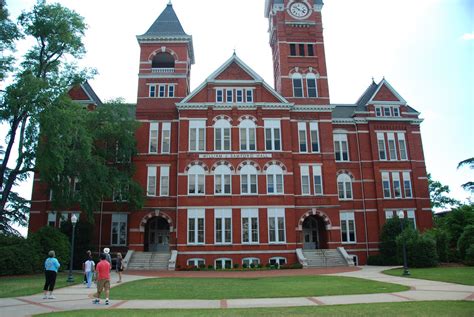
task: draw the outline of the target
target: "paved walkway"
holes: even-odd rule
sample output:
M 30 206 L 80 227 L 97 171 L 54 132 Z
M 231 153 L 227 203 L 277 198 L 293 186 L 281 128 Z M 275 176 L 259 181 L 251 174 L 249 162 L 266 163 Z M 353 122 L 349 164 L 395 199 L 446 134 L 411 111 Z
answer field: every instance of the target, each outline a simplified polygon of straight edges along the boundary
M 467 300 L 474 301 L 474 286 L 469 286 L 440 282 L 390 276 L 379 273 L 388 267 L 366 267 L 360 270 L 343 271 L 337 273 L 326 271 L 331 275 L 356 277 L 379 281 L 401 284 L 409 286 L 411 290 L 402 292 L 360 295 L 327 296 L 309 297 L 285 298 L 238 299 L 220 300 L 113 300 L 113 292 L 110 306 L 94 305 L 89 297 L 93 290 L 85 288 L 84 285 L 77 285 L 56 290 L 55 295 L 58 299 L 50 300 L 42 300 L 42 294 L 23 297 L 0 299 L 0 317 L 30 316 L 34 314 L 58 311 L 84 309 L 102 309 L 117 308 L 140 309 L 147 308 L 151 309 L 170 308 L 237 308 L 270 307 L 309 306 L 363 303 L 392 302 L 400 302 L 424 300 Z M 124 282 L 157 276 L 170 275 L 166 272 L 155 272 L 146 276 L 141 276 L 134 274 L 127 274 L 122 277 Z M 298 272 L 305 272 L 307 276 L 316 273 L 311 270 L 298 270 Z M 295 271 L 290 271 L 280 273 L 290 275 Z M 116 281 L 116 277 L 113 273 L 111 281 Z M 195 276 L 202 272 L 193 272 Z M 119 285 L 113 282 L 113 286 Z

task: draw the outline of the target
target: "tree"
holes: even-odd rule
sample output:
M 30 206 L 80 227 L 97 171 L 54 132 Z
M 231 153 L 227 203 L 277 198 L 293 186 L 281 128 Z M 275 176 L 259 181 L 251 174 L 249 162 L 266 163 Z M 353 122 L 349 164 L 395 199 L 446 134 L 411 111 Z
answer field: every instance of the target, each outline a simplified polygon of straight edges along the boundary
M 440 182 L 432 179 L 431 173 L 428 173 L 428 184 L 430 196 L 431 208 L 445 208 L 448 206 L 454 207 L 459 205 L 461 203 L 455 199 L 448 196 L 450 190 L 448 185 L 444 185 Z
M 77 206 L 89 216 L 89 220 L 93 221 L 92 215 L 94 211 L 99 210 L 101 201 L 106 197 L 120 196 L 118 200 L 126 202 L 118 205 L 125 209 L 141 208 L 143 198 L 141 187 L 132 178 L 134 170 L 131 158 L 136 151 L 134 134 L 138 124 L 130 114 L 133 110 L 129 105 L 118 103 L 104 104 L 92 111 L 86 110 L 81 105 L 65 101 L 61 107 L 50 107 L 41 114 L 42 137 L 44 141 L 40 143 L 37 158 L 37 165 L 42 181 L 47 182 L 52 192 L 52 204 L 55 209 L 62 210 Z
M 458 169 L 462 167 L 467 166 L 471 169 L 474 169 L 474 157 L 461 161 L 458 165 Z M 472 192 L 474 192 L 474 181 L 469 181 L 464 184 L 460 186 L 462 186 L 464 190 Z
M 444 230 L 448 233 L 450 248 L 456 248 L 459 239 L 465 228 L 470 225 L 474 225 L 474 205 L 463 205 L 459 207 L 454 209 L 449 212 L 443 217 L 438 220 L 437 223 L 438 228 Z
M 22 59 L 19 67 L 11 69 L 13 57 L 8 57 L 5 63 L 1 64 L 1 77 L 3 81 L 7 74 L 11 75 L 14 82 L 1 92 L 0 101 L 0 121 L 8 127 L 6 138 L 6 146 L 4 150 L 0 167 L 0 233 L 15 234 L 16 230 L 12 228 L 11 223 L 15 222 L 21 225 L 26 225 L 26 217 L 29 207 L 29 202 L 13 191 L 14 186 L 27 179 L 30 173 L 34 171 L 34 166 L 39 138 L 40 116 L 47 108 L 60 106 L 66 100 L 65 95 L 68 88 L 84 79 L 88 72 L 78 70 L 74 63 L 77 59 L 82 57 L 85 51 L 82 40 L 86 27 L 82 17 L 76 13 L 58 4 L 48 4 L 43 0 L 39 0 L 31 11 L 22 13 L 18 19 L 19 30 L 10 22 L 4 5 L 1 6 L 1 16 L 0 47 L 2 51 L 7 48 L 12 48 L 14 40 L 21 37 L 33 38 L 35 43 Z
M 1 56 L 0 61 L 0 81 L 3 81 L 5 79 L 5 75 L 11 70 L 11 66 L 13 61 L 13 57 L 8 53 L 14 50 L 14 41 L 20 38 L 20 34 L 18 29 L 16 25 L 9 19 L 9 14 L 5 4 L 0 0 L 0 52 Z

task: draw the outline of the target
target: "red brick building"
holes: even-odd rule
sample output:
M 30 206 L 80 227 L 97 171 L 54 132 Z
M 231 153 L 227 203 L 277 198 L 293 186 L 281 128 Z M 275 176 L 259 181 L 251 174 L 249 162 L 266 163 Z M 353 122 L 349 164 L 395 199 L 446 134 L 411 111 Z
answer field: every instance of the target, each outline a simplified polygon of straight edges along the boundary
M 388 218 L 401 211 L 420 231 L 432 226 L 431 213 L 418 115 L 384 78 L 380 83 L 372 82 L 355 104 L 330 104 L 321 14 L 322 0 L 265 0 L 265 15 L 268 19 L 274 69 L 274 89 L 235 54 L 193 91 L 189 89 L 191 67 L 194 63 L 193 39 L 183 29 L 170 3 L 145 34 L 137 36 L 140 49 L 136 118 L 141 124 L 136 134 L 138 154 L 132 159 L 136 166 L 136 179 L 144 188 L 147 200 L 143 209 L 126 212 L 117 211 L 111 197 L 96 214 L 96 243 L 100 246 L 111 246 L 113 250 L 157 251 L 172 252 L 171 261 L 180 266 L 198 264 L 221 266 L 248 263 L 293 263 L 305 261 L 304 251 L 335 249 L 365 264 L 368 254 L 377 253 L 380 229 Z M 54 213 L 48 208 L 48 198 L 42 196 L 40 183 L 35 181 L 30 230 L 49 224 L 57 226 L 59 214 L 68 215 L 70 211 Z

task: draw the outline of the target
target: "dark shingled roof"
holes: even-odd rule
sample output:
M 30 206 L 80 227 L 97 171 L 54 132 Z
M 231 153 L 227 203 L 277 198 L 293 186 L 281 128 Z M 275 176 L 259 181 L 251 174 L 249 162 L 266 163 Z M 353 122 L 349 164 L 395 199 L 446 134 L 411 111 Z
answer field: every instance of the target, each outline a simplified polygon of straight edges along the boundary
M 370 85 L 356 103 L 358 109 L 356 110 L 364 111 L 365 109 L 366 104 L 368 103 L 373 95 L 377 89 L 379 85 L 377 85 L 373 80 L 371 84 L 372 85 Z
M 172 37 L 181 36 L 188 37 L 183 28 L 173 8 L 171 3 L 166 6 L 166 8 L 155 21 L 144 35 L 151 36 L 174 36 Z
M 92 99 L 96 105 L 97 106 L 101 106 L 102 104 L 102 102 L 90 85 L 86 80 L 82 85 L 83 88 L 86 92 Z
M 355 105 L 348 104 L 350 105 L 335 105 L 335 107 L 332 112 L 332 118 L 352 118 L 354 113 L 355 108 L 356 109 Z

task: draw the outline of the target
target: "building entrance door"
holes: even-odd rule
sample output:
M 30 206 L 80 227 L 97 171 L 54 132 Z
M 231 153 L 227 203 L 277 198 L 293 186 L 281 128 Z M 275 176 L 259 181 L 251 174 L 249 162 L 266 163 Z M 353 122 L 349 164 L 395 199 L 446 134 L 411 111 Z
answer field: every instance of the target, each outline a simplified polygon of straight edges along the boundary
M 147 237 L 148 251 L 151 252 L 169 251 L 169 224 L 164 218 L 160 217 L 154 217 L 148 221 L 147 226 Z
M 303 223 L 303 248 L 306 249 L 319 249 L 320 247 L 319 232 L 318 227 L 318 223 L 317 219 L 313 216 L 308 216 Z

